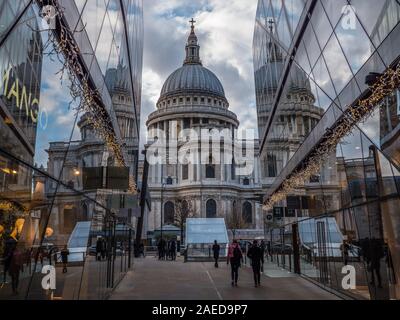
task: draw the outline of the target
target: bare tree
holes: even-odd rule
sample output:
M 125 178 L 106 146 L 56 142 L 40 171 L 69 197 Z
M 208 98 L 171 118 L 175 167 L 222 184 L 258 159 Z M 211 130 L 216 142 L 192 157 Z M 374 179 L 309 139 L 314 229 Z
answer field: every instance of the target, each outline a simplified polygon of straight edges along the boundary
M 233 238 L 235 238 L 236 232 L 239 229 L 244 229 L 247 225 L 247 224 L 243 218 L 242 213 L 239 206 L 237 204 L 233 206 L 232 214 L 228 216 L 226 220 L 228 229 L 232 230 Z
M 179 199 L 175 204 L 175 209 L 174 224 L 180 228 L 181 234 L 181 241 L 183 241 L 183 237 L 184 231 L 186 224 L 186 219 L 189 218 L 193 217 L 193 210 L 192 203 L 190 200 L 184 199 Z

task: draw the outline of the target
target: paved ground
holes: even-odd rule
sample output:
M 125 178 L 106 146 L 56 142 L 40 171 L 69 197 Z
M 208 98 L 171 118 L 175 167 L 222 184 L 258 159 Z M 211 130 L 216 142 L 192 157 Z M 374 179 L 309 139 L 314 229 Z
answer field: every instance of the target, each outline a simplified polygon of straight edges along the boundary
M 262 276 L 261 287 L 255 288 L 253 281 L 251 269 L 243 267 L 239 270 L 239 287 L 232 287 L 230 281 L 230 266 L 220 262 L 220 268 L 216 269 L 211 262 L 192 262 L 184 263 L 179 257 L 177 261 L 159 261 L 154 256 L 140 259 L 136 259 L 133 270 L 129 272 L 113 293 L 111 299 L 117 300 L 121 299 L 132 300 L 140 299 L 145 300 L 246 300 L 276 300 L 280 299 L 289 300 L 329 300 L 338 299 L 335 295 L 331 294 L 300 277 L 296 276 L 275 275 L 274 277 Z

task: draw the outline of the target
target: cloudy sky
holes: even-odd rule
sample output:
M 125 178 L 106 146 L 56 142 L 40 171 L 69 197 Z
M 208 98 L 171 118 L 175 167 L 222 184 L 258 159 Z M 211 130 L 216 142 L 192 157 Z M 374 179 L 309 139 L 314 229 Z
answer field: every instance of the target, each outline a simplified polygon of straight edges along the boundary
M 230 109 L 237 114 L 242 127 L 253 128 L 256 123 L 256 117 L 254 83 L 252 56 L 252 43 L 257 0 L 229 0 L 229 7 L 227 1 L 215 0 L 198 0 L 194 1 L 180 0 L 144 0 L 144 14 L 145 36 L 143 82 L 142 115 L 142 138 L 144 138 L 145 124 L 148 114 L 155 110 L 155 105 L 164 82 L 171 73 L 182 65 L 184 58 L 184 48 L 190 29 L 188 21 L 193 17 L 196 21 L 196 33 L 199 39 L 201 48 L 200 52 L 203 65 L 211 70 L 218 76 L 224 87 L 227 98 L 230 103 Z

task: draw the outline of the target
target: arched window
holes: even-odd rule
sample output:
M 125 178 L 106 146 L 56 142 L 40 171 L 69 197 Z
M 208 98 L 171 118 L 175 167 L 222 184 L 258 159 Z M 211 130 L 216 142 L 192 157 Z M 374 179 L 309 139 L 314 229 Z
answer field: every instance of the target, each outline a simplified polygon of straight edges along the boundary
M 272 154 L 268 154 L 267 157 L 267 177 L 276 177 L 277 175 L 277 161 L 276 156 Z
M 166 183 L 168 185 L 172 185 L 173 183 L 173 179 L 169 176 L 168 178 L 167 176 Z
M 187 180 L 188 178 L 189 167 L 188 164 L 183 164 L 182 167 L 182 180 Z
M 252 222 L 252 206 L 250 202 L 246 201 L 247 202 L 244 202 L 242 210 L 242 217 L 244 222 L 248 224 L 251 224 Z
M 248 179 L 247 177 L 243 179 L 243 185 L 249 185 L 250 183 L 249 177 Z
M 217 214 L 217 205 L 215 200 L 211 199 L 209 199 L 206 204 L 206 217 L 209 218 L 216 218 Z
M 215 178 L 215 165 L 212 163 L 212 161 L 213 163 L 211 155 L 209 158 L 209 162 L 206 166 L 206 178 Z
M 175 211 L 174 203 L 170 201 L 169 201 L 164 204 L 164 224 L 172 224 L 174 223 Z

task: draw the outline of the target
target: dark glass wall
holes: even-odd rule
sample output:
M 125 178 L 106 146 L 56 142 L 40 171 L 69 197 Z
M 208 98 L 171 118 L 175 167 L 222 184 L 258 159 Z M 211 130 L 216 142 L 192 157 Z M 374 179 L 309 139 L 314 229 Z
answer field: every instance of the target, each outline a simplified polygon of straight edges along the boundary
M 121 135 L 120 145 L 126 158 L 126 168 L 119 168 L 113 150 L 109 148 L 90 120 L 90 116 L 79 107 L 81 102 L 71 89 L 72 78 L 66 71 L 65 55 L 55 55 L 53 40 L 59 29 L 49 30 L 44 28 L 40 1 L 17 1 L 1 0 L 0 55 L 0 216 L 0 299 L 104 299 L 119 282 L 132 264 L 134 220 L 124 209 L 132 209 L 137 206 L 136 195 L 124 187 L 115 189 L 115 181 L 123 171 L 136 180 L 141 81 L 143 22 L 141 1 L 68 1 L 62 16 L 82 55 L 83 67 L 100 98 L 100 103 L 110 116 L 113 130 Z M 55 274 L 55 288 L 43 288 L 43 280 L 50 268 Z M 104 181 L 96 176 L 90 168 L 104 175 Z M 54 6 L 58 1 L 49 1 Z
M 400 6 L 398 1 L 279 1 L 259 0 L 254 37 L 254 59 L 257 105 L 259 120 L 263 182 L 266 193 L 271 194 L 292 174 L 296 171 L 318 145 L 323 137 L 337 122 L 348 108 L 371 91 L 366 77 L 371 73 L 380 74 L 397 65 L 400 54 L 399 37 Z M 399 88 L 381 98 L 364 120 L 354 124 L 352 130 L 336 145 L 336 149 L 326 156 L 317 173 L 286 195 L 285 199 L 274 204 L 275 210 L 268 208 L 266 214 L 280 211 L 281 215 L 266 223 L 266 233 L 273 246 L 274 261 L 293 270 L 293 225 L 298 227 L 295 236 L 299 238 L 300 274 L 353 297 L 372 299 L 399 299 L 400 242 L 399 215 L 394 211 L 400 196 L 398 191 L 399 167 L 398 123 L 400 102 Z M 342 282 L 343 278 L 342 269 L 345 264 L 353 266 L 356 271 L 356 288 L 343 290 Z

